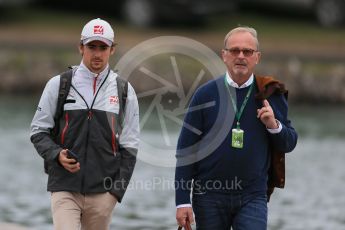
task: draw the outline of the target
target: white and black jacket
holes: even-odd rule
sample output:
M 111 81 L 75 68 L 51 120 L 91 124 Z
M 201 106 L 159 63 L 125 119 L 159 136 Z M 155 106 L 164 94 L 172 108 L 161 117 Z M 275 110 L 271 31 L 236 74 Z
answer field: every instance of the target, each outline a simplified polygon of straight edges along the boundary
M 72 84 L 65 104 L 63 115 L 60 120 L 59 130 L 56 142 L 51 137 L 50 133 L 55 124 L 54 117 L 56 110 L 60 79 L 60 75 L 49 80 L 42 94 L 38 107 L 31 124 L 31 140 L 40 156 L 44 158 L 49 176 L 47 187 L 48 191 L 67 191 L 85 193 L 96 193 L 109 191 L 121 202 L 134 169 L 139 142 L 139 110 L 137 98 L 133 88 L 128 82 L 128 90 L 123 122 L 121 123 L 119 116 L 119 98 L 117 92 L 117 74 L 110 70 L 108 66 L 97 78 L 97 84 L 94 93 L 93 82 L 96 76 L 82 64 L 75 69 L 72 80 Z M 76 173 L 70 173 L 61 166 L 57 160 L 59 152 L 63 149 L 69 149 L 77 154 L 81 170 Z

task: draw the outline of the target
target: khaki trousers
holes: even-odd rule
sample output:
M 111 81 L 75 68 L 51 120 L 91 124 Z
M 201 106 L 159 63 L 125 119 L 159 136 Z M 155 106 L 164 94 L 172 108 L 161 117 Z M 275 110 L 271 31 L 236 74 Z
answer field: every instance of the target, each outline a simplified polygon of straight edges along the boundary
M 100 193 L 83 195 L 79 193 L 69 192 L 53 192 L 51 196 L 51 207 L 53 219 L 54 226 L 54 230 L 108 230 L 110 224 L 112 212 L 117 202 L 116 198 L 108 192 L 104 193 Z

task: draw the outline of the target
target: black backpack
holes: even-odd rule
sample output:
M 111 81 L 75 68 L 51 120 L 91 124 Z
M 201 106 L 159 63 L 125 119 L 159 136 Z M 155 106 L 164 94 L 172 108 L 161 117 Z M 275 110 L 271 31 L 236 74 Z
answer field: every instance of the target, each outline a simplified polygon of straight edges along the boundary
M 59 126 L 60 122 L 59 121 L 64 112 L 64 108 L 63 108 L 70 89 L 72 80 L 73 70 L 70 66 L 70 69 L 60 74 L 60 82 L 58 98 L 57 105 L 56 114 L 55 112 L 54 119 L 55 125 L 53 129 L 51 131 L 51 136 L 55 142 L 59 131 Z M 118 92 L 119 102 L 120 110 L 119 108 L 120 127 L 122 130 L 123 124 L 125 107 L 127 98 L 128 86 L 128 81 L 125 80 L 119 77 L 116 78 L 117 84 L 117 88 Z

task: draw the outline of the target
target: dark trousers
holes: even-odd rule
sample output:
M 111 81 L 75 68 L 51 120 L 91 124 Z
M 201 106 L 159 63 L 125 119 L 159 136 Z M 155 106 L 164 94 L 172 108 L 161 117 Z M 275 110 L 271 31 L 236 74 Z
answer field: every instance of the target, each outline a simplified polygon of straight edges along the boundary
M 201 193 L 193 194 L 193 210 L 195 214 L 196 228 L 198 230 L 228 230 L 232 227 L 233 230 L 267 230 L 267 198 L 266 194 L 258 195 L 226 194 L 222 193 L 206 192 Z

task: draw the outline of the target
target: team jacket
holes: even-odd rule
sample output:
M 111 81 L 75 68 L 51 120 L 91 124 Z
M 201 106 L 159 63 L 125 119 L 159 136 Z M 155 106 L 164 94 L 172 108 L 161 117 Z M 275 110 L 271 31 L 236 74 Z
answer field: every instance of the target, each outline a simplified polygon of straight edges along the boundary
M 85 193 L 96 193 L 109 191 L 121 202 L 134 169 L 139 141 L 139 111 L 137 98 L 132 86 L 128 82 L 128 95 L 122 123 L 119 118 L 119 98 L 117 92 L 116 74 L 108 68 L 99 75 L 94 95 L 87 94 L 87 87 L 92 79 L 92 73 L 82 64 L 74 70 L 79 72 L 72 77 L 72 84 L 64 108 L 64 113 L 60 120 L 60 127 L 56 143 L 51 139 L 50 132 L 54 125 L 54 116 L 56 109 L 60 80 L 60 76 L 56 76 L 49 80 L 42 94 L 38 107 L 31 124 L 31 140 L 40 156 L 44 158 L 49 176 L 47 190 L 52 192 L 57 191 L 67 191 Z M 68 149 L 77 154 L 81 170 L 76 173 L 70 173 L 61 166 L 57 160 L 59 152 L 63 149 Z

